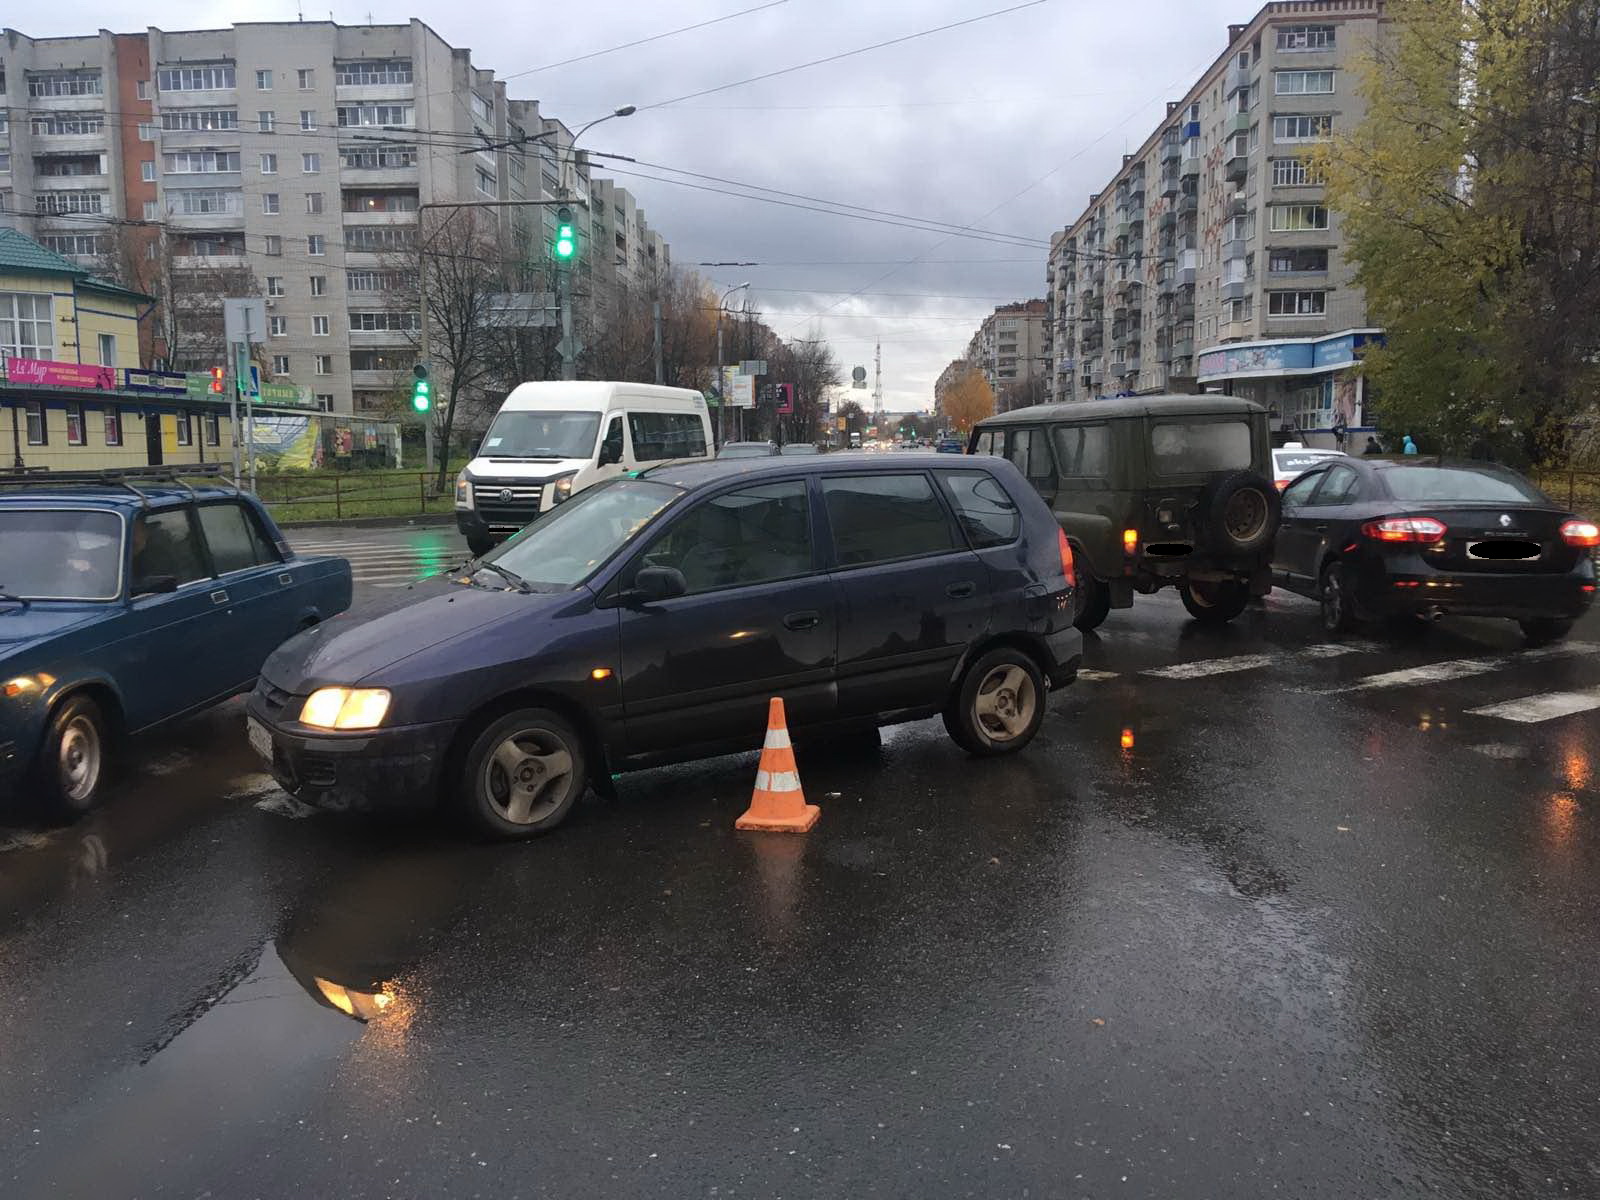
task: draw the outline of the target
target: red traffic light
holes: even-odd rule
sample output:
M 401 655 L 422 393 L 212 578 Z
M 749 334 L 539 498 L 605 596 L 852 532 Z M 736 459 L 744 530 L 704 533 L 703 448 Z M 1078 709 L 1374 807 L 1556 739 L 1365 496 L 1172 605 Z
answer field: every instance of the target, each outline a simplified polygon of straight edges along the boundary
M 224 389 L 224 367 L 212 367 L 210 371 L 209 392 L 220 395 Z

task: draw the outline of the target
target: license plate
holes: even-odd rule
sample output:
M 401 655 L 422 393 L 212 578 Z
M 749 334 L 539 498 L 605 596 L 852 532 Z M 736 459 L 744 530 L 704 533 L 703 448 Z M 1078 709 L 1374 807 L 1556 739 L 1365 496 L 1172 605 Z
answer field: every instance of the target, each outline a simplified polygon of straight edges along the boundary
M 270 732 L 262 725 L 253 718 L 247 718 L 247 733 L 250 744 L 258 753 L 270 763 L 273 757 L 273 742 Z

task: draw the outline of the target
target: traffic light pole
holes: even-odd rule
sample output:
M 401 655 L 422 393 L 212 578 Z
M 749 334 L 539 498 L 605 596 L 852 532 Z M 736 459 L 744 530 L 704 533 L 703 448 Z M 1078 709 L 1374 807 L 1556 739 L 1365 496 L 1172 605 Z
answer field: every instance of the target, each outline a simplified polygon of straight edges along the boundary
M 556 270 L 556 278 L 562 337 L 558 348 L 562 357 L 562 380 L 575 380 L 577 376 L 577 354 L 574 349 L 572 329 L 572 312 L 569 268 L 558 263 Z

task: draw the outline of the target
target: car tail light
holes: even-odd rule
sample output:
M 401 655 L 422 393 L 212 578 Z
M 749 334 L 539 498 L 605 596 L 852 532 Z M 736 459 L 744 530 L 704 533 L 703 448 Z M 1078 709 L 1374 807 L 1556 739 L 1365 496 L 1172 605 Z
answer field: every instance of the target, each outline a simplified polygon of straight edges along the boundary
M 1286 490 L 1291 480 L 1287 478 L 1275 480 L 1276 488 L 1281 492 Z
M 1427 517 L 1387 518 L 1369 522 L 1362 526 L 1362 532 L 1371 539 L 1387 543 L 1417 543 L 1430 544 L 1440 542 L 1447 532 L 1447 527 L 1436 519 Z
M 1062 569 L 1068 585 L 1073 588 L 1077 587 L 1074 557 L 1070 544 L 1066 538 L 1064 532 L 1058 528 L 1058 543 Z
M 1139 533 L 1137 529 L 1124 529 L 1123 535 L 1124 554 L 1131 556 L 1137 554 L 1139 539 Z
M 1561 534 L 1567 544 L 1577 547 L 1593 547 L 1600 546 L 1600 527 L 1592 522 L 1574 519 L 1564 523 L 1561 528 Z

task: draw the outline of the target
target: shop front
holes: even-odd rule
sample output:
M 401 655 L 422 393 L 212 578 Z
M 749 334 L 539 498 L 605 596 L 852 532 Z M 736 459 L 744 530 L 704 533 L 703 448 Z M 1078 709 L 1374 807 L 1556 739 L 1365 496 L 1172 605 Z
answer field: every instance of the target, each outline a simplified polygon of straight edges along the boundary
M 1376 427 L 1368 410 L 1365 380 L 1357 369 L 1363 347 L 1383 342 L 1382 330 L 1357 329 L 1324 336 L 1231 343 L 1203 350 L 1196 359 L 1198 382 L 1206 388 L 1257 401 L 1269 409 L 1275 442 L 1299 441 L 1309 446 L 1336 448 L 1335 425 L 1341 422 L 1347 431 L 1345 448 L 1357 453 Z

